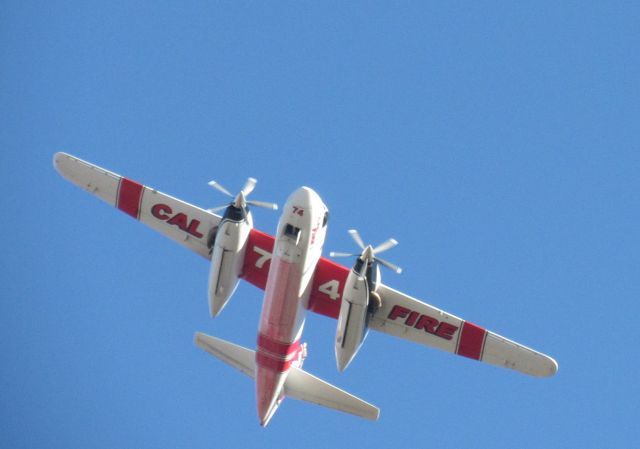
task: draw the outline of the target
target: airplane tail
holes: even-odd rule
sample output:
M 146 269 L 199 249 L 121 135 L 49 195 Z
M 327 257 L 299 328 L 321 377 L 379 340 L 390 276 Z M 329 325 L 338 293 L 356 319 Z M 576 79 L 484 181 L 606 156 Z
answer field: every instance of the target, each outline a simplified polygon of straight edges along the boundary
M 324 406 L 368 419 L 377 420 L 379 416 L 379 409 L 373 405 L 368 403 L 345 391 L 340 389 L 297 367 L 291 367 L 283 387 L 285 396 Z M 255 378 L 255 351 L 199 332 L 194 337 L 195 344 L 205 351 L 253 378 Z

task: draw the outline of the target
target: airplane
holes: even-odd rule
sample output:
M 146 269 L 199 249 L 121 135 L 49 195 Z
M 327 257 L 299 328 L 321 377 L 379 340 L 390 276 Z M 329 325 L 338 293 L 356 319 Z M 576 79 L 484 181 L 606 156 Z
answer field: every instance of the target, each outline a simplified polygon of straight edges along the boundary
M 354 266 L 346 267 L 322 256 L 329 215 L 328 209 L 318 194 L 309 187 L 300 187 L 288 197 L 274 236 L 254 228 L 250 206 L 278 209 L 276 204 L 248 199 L 256 185 L 256 180 L 250 177 L 238 194 L 233 194 L 213 180 L 210 185 L 231 199 L 230 203 L 220 208 L 205 210 L 63 152 L 57 152 L 53 159 L 55 169 L 69 181 L 211 262 L 208 283 L 208 304 L 211 317 L 218 317 L 231 297 L 241 279 L 265 291 L 258 329 L 255 351 L 200 332 L 193 337 L 197 346 L 255 380 L 257 412 L 260 426 L 266 426 L 286 396 L 306 401 L 372 420 L 378 420 L 379 408 L 302 370 L 308 347 L 300 343 L 307 310 L 337 319 L 335 350 L 337 369 L 343 372 L 359 351 L 370 329 L 472 359 L 539 377 L 554 376 L 559 366 L 554 359 L 389 287 L 381 281 L 380 265 L 400 274 L 401 268 L 377 256 L 396 245 L 398 241 L 390 239 L 375 247 L 365 244 L 357 230 L 348 231 L 362 252 L 330 254 L 336 257 L 355 257 Z

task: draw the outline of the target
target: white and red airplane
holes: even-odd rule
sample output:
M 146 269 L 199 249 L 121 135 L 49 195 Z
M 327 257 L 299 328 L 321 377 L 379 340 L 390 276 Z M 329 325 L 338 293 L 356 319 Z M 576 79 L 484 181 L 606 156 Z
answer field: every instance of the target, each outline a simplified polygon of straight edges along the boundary
M 208 292 L 210 313 L 213 318 L 220 313 L 242 279 L 265 291 L 255 351 L 202 333 L 196 333 L 195 342 L 199 347 L 255 379 L 257 408 L 260 424 L 265 427 L 286 395 L 373 420 L 379 417 L 378 408 L 304 371 L 302 367 L 306 354 L 306 345 L 300 343 L 307 310 L 338 319 L 335 346 L 338 370 L 343 371 L 354 358 L 370 329 L 389 334 L 469 358 L 539 377 L 553 376 L 559 367 L 554 359 L 388 287 L 381 282 L 379 264 L 399 273 L 400 268 L 376 256 L 397 244 L 393 238 L 376 247 L 365 245 L 356 230 L 349 231 L 362 252 L 358 254 L 332 253 L 331 256 L 357 256 L 354 267 L 347 268 L 321 256 L 327 228 L 328 210 L 317 193 L 307 187 L 301 187 L 288 197 L 274 237 L 254 228 L 249 205 L 277 209 L 276 204 L 247 200 L 257 182 L 250 177 L 239 194 L 233 195 L 214 181 L 208 183 L 233 199 L 222 216 L 187 203 L 65 153 L 55 153 L 54 166 L 63 177 L 136 219 L 211 261 Z

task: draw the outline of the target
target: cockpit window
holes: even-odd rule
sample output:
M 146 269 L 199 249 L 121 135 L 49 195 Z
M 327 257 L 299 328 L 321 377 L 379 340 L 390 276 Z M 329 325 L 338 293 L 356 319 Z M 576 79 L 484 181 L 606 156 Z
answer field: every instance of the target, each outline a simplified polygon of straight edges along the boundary
M 284 235 L 290 237 L 296 241 L 296 243 L 297 243 L 300 237 L 301 230 L 298 228 L 292 225 L 287 223 L 285 226 L 284 231 Z
M 322 227 L 326 227 L 329 218 L 329 214 L 328 210 L 327 210 L 324 215 Z

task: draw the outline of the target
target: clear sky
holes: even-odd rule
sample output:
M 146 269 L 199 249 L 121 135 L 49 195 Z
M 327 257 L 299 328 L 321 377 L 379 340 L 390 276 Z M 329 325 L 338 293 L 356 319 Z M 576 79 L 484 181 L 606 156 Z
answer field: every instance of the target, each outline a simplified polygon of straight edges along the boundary
M 0 446 L 4 448 L 423 447 L 472 448 L 633 447 L 638 439 L 640 183 L 640 8 L 635 2 L 381 2 L 209 2 L 129 1 L 33 2 L 4 1 L 0 21 L 0 175 L 3 236 L 0 305 Z M 336 371 L 333 349 L 335 321 L 309 315 L 303 339 L 309 343 L 307 370 L 381 407 L 381 419 L 374 423 L 294 400 L 286 400 L 266 430 L 258 426 L 252 381 L 193 346 L 194 331 L 203 331 L 246 346 L 254 346 L 262 293 L 252 286 L 242 285 L 219 319 L 209 320 L 206 298 L 207 262 L 64 181 L 53 169 L 51 159 L 55 151 L 65 151 L 203 207 L 220 206 L 226 199 L 205 184 L 213 178 L 235 191 L 249 175 L 260 179 L 254 198 L 281 203 L 300 184 L 315 188 L 332 212 L 325 250 L 353 250 L 347 229 L 355 227 L 373 244 L 394 236 L 401 244 L 384 256 L 405 268 L 401 276 L 385 271 L 384 283 L 555 357 L 561 367 L 555 378 L 537 379 L 372 333 L 346 373 Z M 279 214 L 256 210 L 256 227 L 272 233 Z

